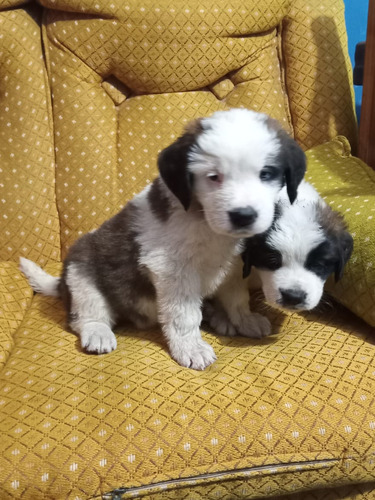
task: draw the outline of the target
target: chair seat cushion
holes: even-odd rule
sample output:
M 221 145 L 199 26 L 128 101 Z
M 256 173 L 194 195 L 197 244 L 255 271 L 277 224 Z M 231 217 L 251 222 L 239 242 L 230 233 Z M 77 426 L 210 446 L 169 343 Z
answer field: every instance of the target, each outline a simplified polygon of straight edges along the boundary
M 33 294 L 28 284 L 15 263 L 11 262 L 0 262 L 0 370 L 2 369 L 14 347 L 14 334 L 17 330 L 31 302 Z
M 1 498 L 90 498 L 98 494 L 108 498 L 133 498 L 136 494 L 150 498 L 195 498 L 252 498 L 370 481 L 374 476 L 375 411 L 373 401 L 375 386 L 375 351 L 373 329 L 338 304 L 307 314 L 285 314 L 265 307 L 259 292 L 252 296 L 254 309 L 267 314 L 273 325 L 275 335 L 261 340 L 218 337 L 209 332 L 203 335 L 215 348 L 219 360 L 203 372 L 182 368 L 171 359 L 158 330 L 146 332 L 118 331 L 118 349 L 110 354 L 98 356 L 82 352 L 77 337 L 66 329 L 64 311 L 60 300 L 36 295 L 24 291 L 19 297 L 18 325 L 9 325 L 12 347 L 0 375 L 0 417 L 2 433 L 0 460 Z M 27 285 L 21 275 L 15 298 Z M 51 265 L 47 270 L 57 275 L 61 265 Z M 4 266 L 15 279 L 16 266 Z M 3 280 L 1 291 L 7 290 Z

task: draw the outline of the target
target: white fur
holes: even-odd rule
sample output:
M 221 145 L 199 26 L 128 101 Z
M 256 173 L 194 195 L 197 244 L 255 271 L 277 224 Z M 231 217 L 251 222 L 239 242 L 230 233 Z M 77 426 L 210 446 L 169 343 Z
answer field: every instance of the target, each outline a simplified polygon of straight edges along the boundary
M 198 212 L 193 210 L 181 215 L 183 210 L 177 201 L 171 216 L 167 222 L 160 222 L 148 208 L 146 193 L 142 193 L 133 200 L 140 214 L 136 228 L 137 234 L 136 239 L 141 249 L 140 264 L 149 269 L 151 279 L 157 291 L 158 305 L 158 318 L 169 346 L 171 356 L 181 365 L 196 369 L 203 369 L 215 361 L 216 356 L 211 346 L 202 340 L 200 331 L 202 298 L 214 292 L 225 277 L 231 266 L 234 257 L 239 254 L 240 247 L 236 239 L 230 236 L 219 235 L 210 231 Z
M 262 283 L 262 288 L 267 302 L 279 308 L 281 298 L 280 289 L 299 289 L 304 291 L 308 294 L 302 307 L 296 305 L 295 309 L 310 310 L 317 306 L 322 296 L 324 284 L 325 282 L 315 274 L 303 268 L 303 266 L 297 263 L 293 266 L 284 266 L 278 271 L 256 270 L 260 275 Z
M 238 257 L 229 275 L 217 290 L 213 299 L 205 303 L 204 312 L 204 318 L 215 331 L 223 335 L 233 336 L 237 334 L 254 337 L 262 337 L 271 334 L 271 326 L 268 320 L 259 314 L 252 314 L 247 306 L 249 299 L 249 288 L 253 290 L 262 287 L 267 302 L 277 307 L 281 307 L 281 290 L 295 289 L 305 292 L 306 296 L 303 304 L 294 309 L 309 310 L 317 306 L 321 298 L 325 281 L 315 274 L 303 267 L 309 252 L 323 242 L 326 237 L 317 217 L 317 207 L 327 206 L 316 190 L 308 183 L 303 180 L 299 187 L 296 201 L 291 206 L 285 186 L 279 193 L 278 201 L 282 206 L 282 214 L 268 234 L 267 243 L 282 254 L 282 266 L 276 270 L 257 269 L 253 267 L 251 273 L 250 280 L 242 280 L 242 260 Z
M 307 295 L 302 307 L 296 306 L 296 309 L 310 310 L 317 306 L 322 296 L 325 281 L 303 266 L 310 251 L 324 241 L 325 235 L 317 219 L 317 204 L 325 205 L 316 190 L 304 180 L 299 186 L 297 198 L 293 205 L 288 202 L 284 188 L 280 193 L 280 197 L 285 203 L 282 215 L 276 224 L 275 230 L 272 230 L 268 240 L 272 247 L 282 253 L 282 268 L 272 271 L 261 269 L 256 270 L 262 282 L 262 288 L 267 302 L 278 307 L 281 300 L 280 289 L 296 289 L 303 290 Z
M 261 338 L 271 334 L 271 325 L 268 319 L 260 314 L 251 312 L 249 304 L 249 290 L 247 284 L 242 278 L 242 261 L 238 257 L 230 273 L 225 280 L 217 290 L 214 299 L 206 302 L 204 308 L 204 318 L 216 332 L 222 335 L 233 336 L 238 335 L 255 338 Z
M 271 224 L 273 219 L 275 202 L 280 188 L 275 182 L 262 182 L 260 178 L 260 172 L 265 165 L 272 165 L 277 159 L 279 148 L 276 132 L 268 128 L 265 115 L 242 109 L 234 109 L 229 112 L 217 112 L 213 116 L 203 120 L 204 131 L 198 138 L 196 146 L 190 156 L 192 163 L 189 170 L 194 173 L 195 191 L 197 196 L 204 208 L 206 219 L 212 230 L 221 234 L 229 234 L 235 237 L 250 236 L 267 230 Z M 237 208 L 251 206 L 259 214 L 253 226 L 244 230 L 233 228 L 227 213 Z M 218 184 L 211 181 L 209 175 L 216 174 L 220 175 L 222 182 Z
M 20 268 L 27 278 L 31 286 L 35 292 L 50 296 L 58 297 L 59 295 L 58 286 L 59 282 L 59 278 L 52 276 L 44 271 L 37 265 L 33 262 L 21 256 L 20 261 Z
M 116 337 L 111 329 L 114 323 L 110 313 L 110 309 L 105 298 L 97 289 L 95 285 L 89 278 L 82 276 L 76 264 L 70 263 L 67 270 L 67 277 L 66 279 L 72 299 L 70 317 L 71 315 L 70 325 L 73 330 L 80 335 L 82 347 L 86 349 L 88 352 L 107 353 L 115 349 L 117 345 Z

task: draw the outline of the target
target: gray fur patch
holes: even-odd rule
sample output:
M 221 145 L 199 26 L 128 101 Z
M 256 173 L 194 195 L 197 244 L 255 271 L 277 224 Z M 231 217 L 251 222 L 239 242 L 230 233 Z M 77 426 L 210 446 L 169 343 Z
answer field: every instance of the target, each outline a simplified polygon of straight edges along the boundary
M 138 313 L 137 306 L 141 297 L 152 301 L 157 299 L 155 289 L 146 272 L 139 264 L 139 247 L 135 239 L 136 233 L 133 228 L 133 223 L 137 210 L 131 201 L 116 215 L 107 221 L 98 229 L 81 237 L 71 248 L 65 261 L 60 287 L 60 293 L 70 314 L 70 307 L 71 297 L 66 281 L 67 269 L 70 263 L 78 264 L 79 271 L 83 276 L 90 277 L 106 299 L 117 323 L 142 321 L 146 322 L 146 318 Z

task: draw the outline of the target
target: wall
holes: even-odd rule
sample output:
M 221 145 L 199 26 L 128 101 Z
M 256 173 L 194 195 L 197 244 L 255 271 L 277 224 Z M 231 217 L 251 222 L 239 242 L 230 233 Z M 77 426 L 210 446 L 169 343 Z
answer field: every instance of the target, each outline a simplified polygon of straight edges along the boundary
M 366 40 L 367 17 L 368 13 L 368 0 L 344 0 L 345 6 L 345 14 L 348 36 L 349 54 L 354 68 L 354 62 L 355 47 L 358 42 L 362 42 Z M 362 96 L 362 86 L 354 86 L 355 90 L 357 115 L 359 119 Z

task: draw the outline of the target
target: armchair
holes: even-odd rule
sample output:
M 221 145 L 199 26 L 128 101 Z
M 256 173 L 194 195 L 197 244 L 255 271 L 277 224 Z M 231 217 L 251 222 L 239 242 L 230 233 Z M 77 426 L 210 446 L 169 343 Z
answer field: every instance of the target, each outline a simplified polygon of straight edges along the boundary
M 0 392 L 0 498 L 5 499 L 128 499 L 227 499 L 280 497 L 295 500 L 373 498 L 375 494 L 375 283 L 374 240 L 375 172 L 353 155 L 358 145 L 342 0 L 268 0 L 252 1 L 113 0 L 107 2 L 91 0 L 3 0 L 0 9 Z M 307 177 L 334 208 L 344 213 L 355 241 L 354 255 L 341 282 L 327 284 L 328 304 L 306 314 L 285 313 L 266 308 L 259 292 L 252 296 L 255 309 L 266 313 L 278 334 L 265 339 L 219 338 L 209 332 L 203 333 L 218 353 L 218 361 L 202 373 L 180 367 L 169 357 L 159 331 L 139 332 L 131 330 L 118 333 L 118 349 L 107 355 L 94 356 L 81 351 L 77 338 L 67 329 L 62 305 L 57 299 L 34 295 L 17 266 L 21 254 L 57 274 L 69 246 L 79 236 L 97 226 L 116 212 L 156 175 L 156 154 L 176 137 L 188 120 L 237 105 L 265 112 L 281 121 L 308 153 Z

